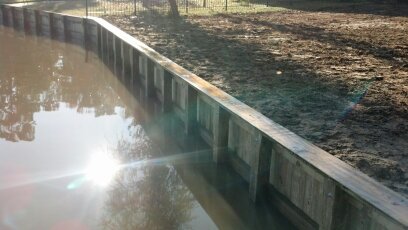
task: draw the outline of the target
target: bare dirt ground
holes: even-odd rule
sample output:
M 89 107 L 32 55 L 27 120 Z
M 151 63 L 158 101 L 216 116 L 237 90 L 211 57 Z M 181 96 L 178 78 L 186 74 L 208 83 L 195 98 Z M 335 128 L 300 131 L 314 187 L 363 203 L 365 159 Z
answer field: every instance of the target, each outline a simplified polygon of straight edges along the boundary
M 363 7 L 327 8 L 310 11 L 293 10 L 256 14 L 233 14 L 206 16 L 191 16 L 175 21 L 162 16 L 108 17 L 107 19 L 149 45 L 156 50 L 215 85 L 260 111 L 265 115 L 393 189 L 408 197 L 408 7 L 403 5 L 367 5 Z

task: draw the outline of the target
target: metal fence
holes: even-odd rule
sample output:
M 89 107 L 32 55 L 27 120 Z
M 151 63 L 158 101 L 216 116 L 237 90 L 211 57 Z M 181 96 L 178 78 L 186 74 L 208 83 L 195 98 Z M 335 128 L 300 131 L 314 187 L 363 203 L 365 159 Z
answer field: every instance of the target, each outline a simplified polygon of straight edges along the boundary
M 88 14 L 97 16 L 104 15 L 121 15 L 125 14 L 129 15 L 133 14 L 137 14 L 141 12 L 159 12 L 161 13 L 170 11 L 170 5 L 168 0 L 88 0 Z M 191 14 L 198 13 L 217 12 L 240 11 L 256 10 L 255 9 L 267 6 L 269 0 L 176 0 L 180 14 Z
M 0 0 L 0 4 L 4 3 L 8 4 L 17 3 L 39 9 L 60 12 L 64 12 L 67 10 L 74 10 L 79 14 L 94 16 L 115 15 L 136 15 L 140 13 L 149 12 L 166 13 L 170 11 L 170 5 L 168 0 Z M 244 12 L 253 11 L 268 6 L 269 0 L 176 0 L 178 8 L 179 14 L 196 14 L 218 12 Z

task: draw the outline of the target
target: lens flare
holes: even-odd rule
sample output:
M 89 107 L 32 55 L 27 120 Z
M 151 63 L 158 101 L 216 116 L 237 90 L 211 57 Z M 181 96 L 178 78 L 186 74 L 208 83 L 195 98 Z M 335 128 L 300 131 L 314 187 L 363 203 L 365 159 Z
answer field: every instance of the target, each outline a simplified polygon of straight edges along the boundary
M 119 162 L 108 154 L 109 153 L 98 153 L 100 154 L 96 154 L 92 157 L 88 166 L 85 173 L 86 179 L 100 186 L 104 186 L 108 185 L 119 169 Z

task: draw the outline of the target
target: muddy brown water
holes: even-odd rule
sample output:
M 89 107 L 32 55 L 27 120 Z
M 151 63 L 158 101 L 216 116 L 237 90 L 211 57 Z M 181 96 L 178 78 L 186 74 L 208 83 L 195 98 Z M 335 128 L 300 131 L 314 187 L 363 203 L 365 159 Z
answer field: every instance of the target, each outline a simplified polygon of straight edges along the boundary
M 28 36 L 0 26 L 0 229 L 217 229 L 293 229 L 290 223 L 284 218 L 267 201 L 254 204 L 249 200 L 247 184 L 227 166 L 217 166 L 203 153 L 164 152 L 168 149 L 152 140 L 140 115 L 144 113 L 143 109 L 129 92 L 93 53 L 87 52 L 80 47 L 39 37 Z

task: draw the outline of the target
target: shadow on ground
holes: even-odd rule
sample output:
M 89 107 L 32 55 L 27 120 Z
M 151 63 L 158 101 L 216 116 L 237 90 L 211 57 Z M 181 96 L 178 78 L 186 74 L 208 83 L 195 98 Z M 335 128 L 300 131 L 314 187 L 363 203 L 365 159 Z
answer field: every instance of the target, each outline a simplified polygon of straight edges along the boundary
M 351 1 L 312 1 L 303 0 L 287 1 L 270 1 L 270 7 L 280 7 L 293 10 L 297 10 L 311 12 L 318 12 L 341 13 L 366 14 L 389 16 L 397 16 L 408 17 L 408 2 L 400 0 L 384 1 L 385 2 L 377 1 L 360 2 L 356 1 L 355 2 Z
M 151 46 L 156 50 L 279 123 L 379 180 L 388 186 L 403 193 L 408 193 L 406 158 L 407 150 L 408 117 L 406 91 L 398 85 L 407 85 L 408 70 L 404 36 L 406 21 L 397 19 L 388 21 L 381 26 L 370 17 L 358 15 L 335 15 L 325 14 L 320 19 L 314 14 L 290 12 L 285 13 L 246 15 L 219 15 L 211 17 L 189 17 L 174 21 L 160 15 L 142 14 L 135 17 L 108 17 L 107 19 Z M 385 32 L 387 36 L 377 35 Z M 370 22 L 368 27 L 363 23 Z M 344 24 L 351 27 L 343 28 Z M 362 23 L 363 27 L 355 23 Z

